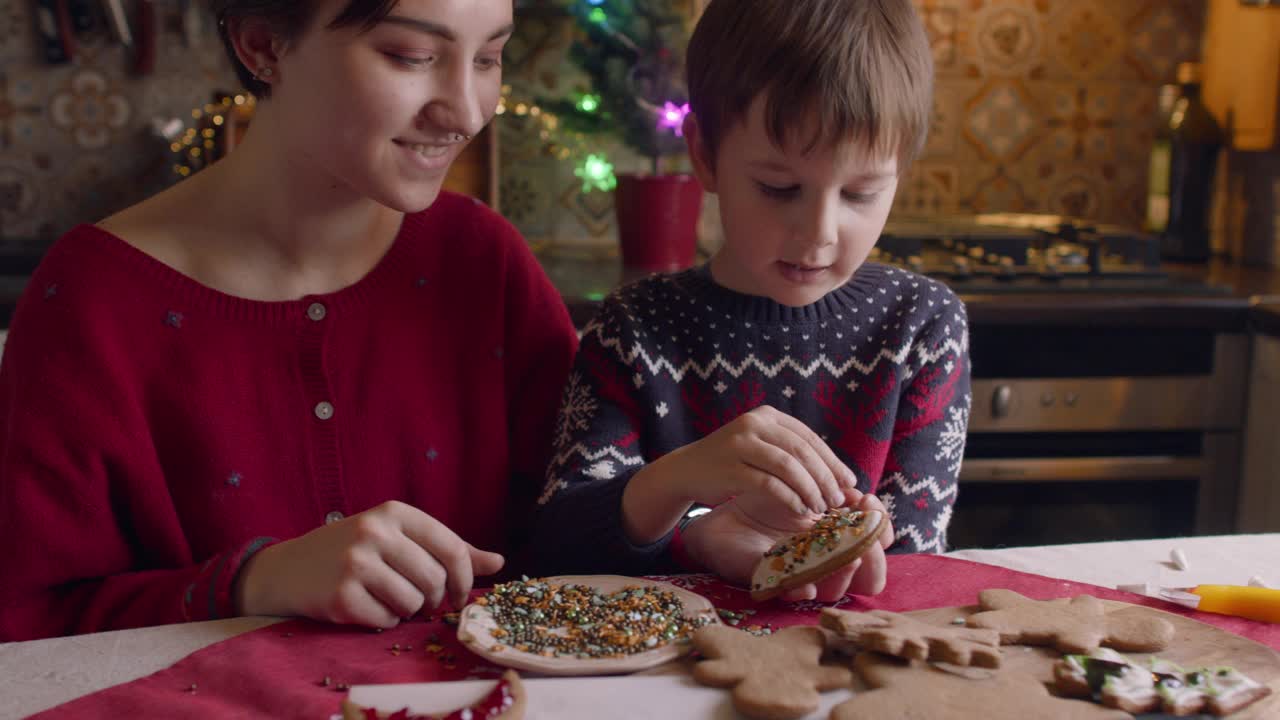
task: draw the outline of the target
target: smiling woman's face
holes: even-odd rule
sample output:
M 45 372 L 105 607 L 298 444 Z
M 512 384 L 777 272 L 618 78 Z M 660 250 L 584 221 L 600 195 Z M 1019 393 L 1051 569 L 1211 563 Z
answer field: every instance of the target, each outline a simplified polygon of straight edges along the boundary
M 500 95 L 502 50 L 512 31 L 512 0 L 400 0 L 383 20 L 367 31 L 358 26 L 333 29 L 327 27 L 343 8 L 347 0 L 325 0 L 318 5 L 313 23 L 284 50 L 272 78 L 271 107 L 281 128 L 280 138 L 295 169 L 306 177 L 323 176 L 355 193 L 406 213 L 427 208 L 436 198 L 450 165 L 466 143 L 460 138 L 477 134 L 494 115 Z

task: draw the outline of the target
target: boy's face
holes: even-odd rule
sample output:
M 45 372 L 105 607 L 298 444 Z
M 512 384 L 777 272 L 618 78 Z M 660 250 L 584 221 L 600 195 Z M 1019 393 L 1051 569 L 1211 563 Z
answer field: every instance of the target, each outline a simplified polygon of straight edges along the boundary
M 864 261 L 880 236 L 892 204 L 898 183 L 897 157 L 873 157 L 865 147 L 816 145 L 805 155 L 801 141 L 790 139 L 784 149 L 774 145 L 765 129 L 762 98 L 756 98 L 743 121 L 734 124 L 722 137 L 714 167 L 709 161 L 705 146 L 692 114 L 685 128 L 694 169 L 706 189 L 718 195 L 725 243 L 711 260 L 711 274 L 720 285 L 745 294 L 768 297 L 779 303 L 797 307 L 811 304 L 848 281 Z M 806 126 L 791 136 L 803 139 L 812 136 Z

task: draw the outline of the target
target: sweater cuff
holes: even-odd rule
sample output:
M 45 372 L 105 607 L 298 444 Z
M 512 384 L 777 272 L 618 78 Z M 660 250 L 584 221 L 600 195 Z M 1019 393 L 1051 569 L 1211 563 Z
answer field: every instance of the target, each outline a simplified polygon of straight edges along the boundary
M 705 572 L 705 568 L 700 568 L 689 555 L 683 537 L 682 526 L 678 525 L 672 533 L 669 548 L 670 557 L 683 573 L 698 573 Z
M 634 474 L 633 470 L 606 481 L 606 485 L 598 490 L 593 507 L 576 521 L 585 524 L 583 537 L 600 543 L 592 553 L 596 559 L 588 564 L 594 568 L 637 575 L 647 573 L 666 554 L 671 537 L 671 532 L 647 545 L 637 545 L 630 540 L 623 526 L 622 515 L 622 500 L 625 489 Z
M 183 616 L 188 621 L 213 620 L 234 617 L 238 614 L 234 604 L 233 590 L 240 571 L 251 557 L 260 550 L 279 541 L 269 537 L 257 537 L 232 551 L 214 556 L 201 565 L 197 576 L 185 589 L 183 600 Z

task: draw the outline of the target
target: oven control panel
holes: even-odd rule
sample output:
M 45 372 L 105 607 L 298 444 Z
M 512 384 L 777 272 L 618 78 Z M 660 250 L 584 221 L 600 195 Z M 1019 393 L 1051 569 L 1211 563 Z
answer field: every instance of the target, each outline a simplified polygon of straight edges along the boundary
M 1047 432 L 1229 430 L 1240 426 L 1241 411 L 1239 394 L 1220 394 L 1213 391 L 1211 378 L 1206 376 L 1187 377 L 1020 379 L 974 379 L 973 384 L 973 405 L 969 425 L 970 432 Z

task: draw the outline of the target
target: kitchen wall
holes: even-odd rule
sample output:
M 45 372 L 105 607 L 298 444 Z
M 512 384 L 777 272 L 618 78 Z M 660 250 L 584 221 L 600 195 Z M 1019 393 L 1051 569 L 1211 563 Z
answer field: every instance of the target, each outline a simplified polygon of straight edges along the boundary
M 37 48 L 31 0 L 0 0 L 0 238 L 6 248 L 33 244 L 41 246 L 76 223 L 95 220 L 150 195 L 174 180 L 167 142 L 150 133 L 153 118 L 189 118 L 192 109 L 209 102 L 215 89 L 235 89 L 237 85 L 210 22 L 187 46 L 180 32 L 179 3 L 155 3 L 160 19 L 155 69 L 149 76 L 131 73 L 132 57 L 113 41 L 101 17 L 91 32 L 77 37 L 77 50 L 71 64 L 45 65 Z
M 918 0 L 933 40 L 938 76 L 934 132 L 926 153 L 903 183 L 898 206 L 908 212 L 1034 211 L 1071 213 L 1129 225 L 1140 222 L 1145 195 L 1146 153 L 1155 120 L 1157 85 L 1172 80 L 1177 62 L 1197 56 L 1205 0 Z M 30 240 L 42 245 L 77 222 L 92 221 L 148 195 L 172 181 L 167 144 L 149 131 L 153 118 L 187 117 L 217 90 L 235 89 L 234 80 L 210 26 L 194 48 L 183 44 L 175 3 L 155 3 L 162 13 L 156 70 L 144 78 L 129 73 L 129 60 L 101 26 L 82 39 L 72 64 L 50 67 L 38 59 L 29 0 L 0 0 L 0 240 L 9 245 Z M 584 192 L 571 164 L 550 155 L 528 118 L 501 117 L 502 210 L 536 242 L 610 244 L 614 232 L 610 195 Z M 539 13 L 536 1 L 523 3 L 519 34 L 510 45 L 506 69 L 515 96 L 537 97 L 572 91 L 577 80 L 563 58 L 573 29 L 556 13 Z M 609 148 L 621 171 L 641 167 L 616 147 Z
M 902 184 L 896 210 L 923 214 L 999 211 L 1051 212 L 1085 216 L 1123 225 L 1137 226 L 1144 214 L 1148 150 L 1156 121 L 1158 85 L 1173 81 L 1177 63 L 1197 57 L 1205 12 L 1205 0 L 917 0 L 932 39 L 938 76 L 933 131 L 926 153 Z M 504 131 L 503 209 L 531 238 L 561 243 L 613 237 L 610 198 L 600 193 L 583 193 L 571 166 L 540 153 L 535 135 Z M 515 45 L 517 61 L 506 64 L 515 95 L 530 97 L 572 90 L 577 79 L 562 60 L 572 34 L 551 14 L 524 19 Z M 642 167 L 614 147 L 611 153 L 622 170 Z

